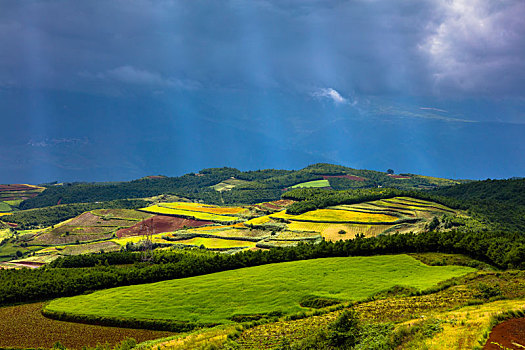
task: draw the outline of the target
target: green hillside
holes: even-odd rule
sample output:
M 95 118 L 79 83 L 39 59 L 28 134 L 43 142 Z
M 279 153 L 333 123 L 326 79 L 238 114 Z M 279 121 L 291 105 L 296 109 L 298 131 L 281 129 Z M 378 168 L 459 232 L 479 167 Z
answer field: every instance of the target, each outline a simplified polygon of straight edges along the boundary
M 307 309 L 300 305 L 302 299 L 308 296 L 335 299 L 342 301 L 358 301 L 396 285 L 423 290 L 432 287 L 444 280 L 460 276 L 476 270 L 471 268 L 454 266 L 436 267 L 428 266 L 406 255 L 390 256 L 331 258 L 299 261 L 253 267 L 178 280 L 160 282 L 153 284 L 122 287 L 96 292 L 92 294 L 54 300 L 46 307 L 48 311 L 94 317 L 150 319 L 162 319 L 201 323 L 228 323 L 234 315 L 253 315 L 274 312 L 280 312 L 287 314 Z

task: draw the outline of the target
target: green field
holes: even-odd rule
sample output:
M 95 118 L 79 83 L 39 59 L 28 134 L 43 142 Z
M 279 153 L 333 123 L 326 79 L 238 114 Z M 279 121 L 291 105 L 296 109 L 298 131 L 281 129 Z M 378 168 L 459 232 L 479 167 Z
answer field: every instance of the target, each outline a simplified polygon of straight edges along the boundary
M 314 180 L 316 181 L 311 181 L 300 183 L 290 187 L 291 188 L 317 188 L 330 187 L 330 184 L 328 180 Z
M 455 266 L 428 266 L 407 255 L 332 258 L 317 259 L 271 264 L 181 279 L 165 281 L 156 283 L 115 288 L 99 291 L 86 295 L 56 299 L 47 306 L 47 310 L 81 315 L 125 318 L 162 319 L 185 321 L 229 323 L 228 318 L 234 315 L 255 314 L 277 311 L 287 314 L 307 310 L 299 305 L 299 301 L 307 295 L 334 298 L 346 301 L 362 300 L 378 292 L 398 285 L 409 286 L 422 290 L 432 287 L 442 281 L 476 271 L 472 268 Z
M 12 211 L 12 209 L 10 205 L 5 202 L 0 202 L 0 212 L 8 212 Z

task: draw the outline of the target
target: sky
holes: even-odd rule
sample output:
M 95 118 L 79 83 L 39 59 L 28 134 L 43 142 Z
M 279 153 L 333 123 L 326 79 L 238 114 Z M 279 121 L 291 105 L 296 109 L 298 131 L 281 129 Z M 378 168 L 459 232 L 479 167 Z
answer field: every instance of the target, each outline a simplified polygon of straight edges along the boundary
M 79 1 L 51 0 L 0 0 L 0 183 L 40 183 L 56 181 L 123 181 L 154 175 L 178 176 L 205 168 L 229 166 L 244 170 L 272 168 L 296 170 L 318 161 L 356 168 L 411 173 L 451 178 L 486 179 L 525 176 L 525 2 L 520 0 L 344 0 L 101 0 Z

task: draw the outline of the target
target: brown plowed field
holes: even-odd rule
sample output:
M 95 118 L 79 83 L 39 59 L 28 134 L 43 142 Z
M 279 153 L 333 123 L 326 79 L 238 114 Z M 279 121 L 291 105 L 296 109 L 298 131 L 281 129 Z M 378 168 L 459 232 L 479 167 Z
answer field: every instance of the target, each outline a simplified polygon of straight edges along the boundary
M 496 343 L 502 346 L 506 349 L 521 349 L 525 348 L 525 318 L 518 318 L 509 320 L 495 326 L 492 330 L 486 344 L 483 348 L 483 350 L 499 350 L 504 348 L 492 343 Z
M 102 344 L 108 343 L 113 345 L 127 338 L 134 338 L 138 342 L 171 336 L 175 333 L 166 332 L 98 326 L 52 320 L 42 316 L 40 311 L 45 303 L 34 303 L 0 308 L 0 347 L 33 348 L 51 348 L 58 340 L 69 349 L 80 349 L 84 346 L 94 347 L 97 343 Z
M 154 231 L 150 233 L 156 233 L 171 232 L 183 228 L 184 226 L 189 227 L 196 227 L 215 224 L 213 222 L 200 220 L 194 220 L 168 216 L 158 215 L 140 222 L 129 228 L 121 229 L 116 232 L 117 237 L 122 237 L 137 236 L 143 234 L 146 226 Z
M 65 223 L 64 226 L 115 226 L 128 227 L 133 225 L 137 222 L 132 220 L 112 219 L 104 219 L 89 212 L 86 212 L 78 216 Z

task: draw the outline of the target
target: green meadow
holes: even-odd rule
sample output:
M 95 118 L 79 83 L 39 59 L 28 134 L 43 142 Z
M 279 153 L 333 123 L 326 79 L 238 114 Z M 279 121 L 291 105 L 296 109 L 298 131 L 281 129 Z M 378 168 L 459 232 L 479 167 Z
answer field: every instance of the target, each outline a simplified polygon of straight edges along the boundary
M 315 181 L 310 181 L 301 183 L 290 187 L 291 188 L 318 188 L 329 187 L 330 185 L 329 181 L 327 180 L 313 180 Z
M 439 282 L 475 271 L 473 268 L 456 266 L 428 266 L 407 255 L 390 255 L 386 256 L 325 258 L 264 265 L 175 280 L 164 281 L 155 283 L 114 288 L 95 292 L 87 295 L 56 299 L 47 306 L 48 310 L 88 316 L 100 316 L 121 318 L 162 319 L 182 321 L 228 323 L 231 316 L 236 315 L 256 314 L 278 311 L 288 314 L 307 310 L 299 305 L 300 300 L 309 295 L 339 299 L 343 301 L 358 301 L 397 285 L 405 286 L 423 290 L 436 286 Z

